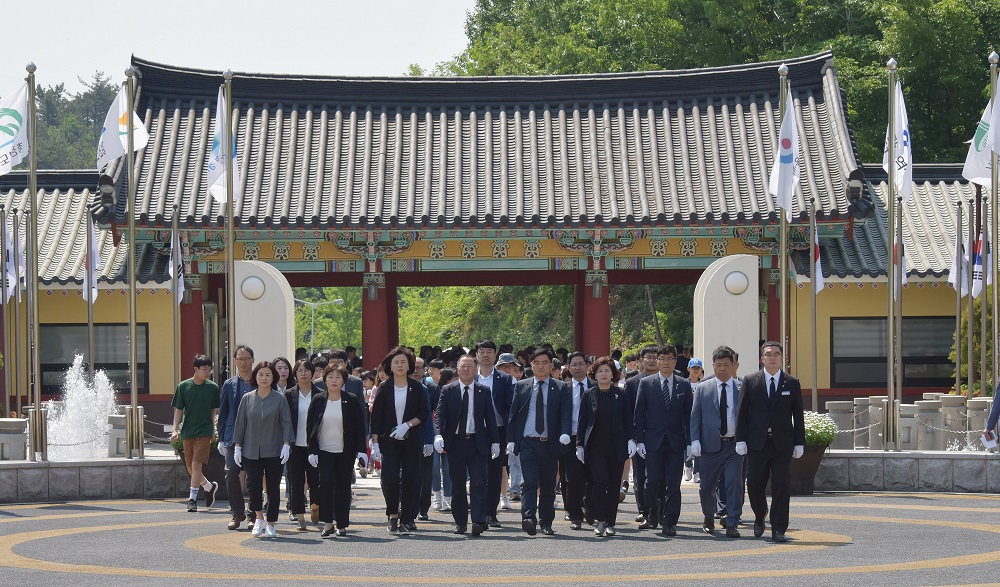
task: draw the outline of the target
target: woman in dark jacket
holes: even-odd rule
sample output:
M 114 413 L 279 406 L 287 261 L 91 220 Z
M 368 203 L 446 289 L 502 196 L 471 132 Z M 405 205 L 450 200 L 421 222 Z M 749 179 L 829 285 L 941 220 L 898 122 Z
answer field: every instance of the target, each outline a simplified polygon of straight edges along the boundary
M 397 346 L 388 353 L 381 365 L 388 377 L 378 388 L 373 401 L 371 418 L 372 454 L 373 458 L 381 461 L 381 483 L 388 519 L 388 531 L 394 534 L 399 532 L 400 527 L 408 533 L 416 530 L 415 519 L 418 512 L 421 478 L 419 466 L 424 444 L 421 426 L 429 411 L 427 394 L 422 383 L 411 377 L 415 370 L 415 357 L 410 350 L 402 346 Z
M 342 391 L 350 373 L 342 362 L 326 366 L 322 376 L 328 390 L 314 394 L 308 409 L 307 419 L 309 463 L 319 470 L 319 519 L 325 523 L 323 537 L 332 535 L 335 521 L 337 536 L 345 536 L 349 521 L 349 513 L 352 496 L 351 487 L 355 460 L 360 459 L 366 464 L 364 417 L 363 408 L 360 401 L 354 394 Z
M 309 453 L 308 440 L 307 412 L 312 400 L 320 391 L 313 383 L 315 369 L 308 360 L 298 360 L 292 370 L 295 385 L 284 392 L 289 405 L 294 437 L 289 460 L 286 466 L 286 475 L 289 497 L 289 509 L 292 514 L 296 515 L 299 529 L 306 530 L 305 484 L 308 480 L 311 517 L 313 524 L 319 521 L 319 504 L 317 490 L 319 486 L 319 479 L 316 469 L 309 466 L 307 461 Z
M 633 409 L 624 391 L 617 386 L 619 371 L 610 357 L 601 357 L 594 362 L 589 371 L 589 377 L 597 383 L 583 393 L 580 406 L 577 441 L 577 456 L 584 464 L 587 475 L 593 485 L 591 504 L 596 524 L 594 532 L 598 536 L 614 536 L 619 499 L 619 486 L 625 461 L 636 451 L 633 439 Z

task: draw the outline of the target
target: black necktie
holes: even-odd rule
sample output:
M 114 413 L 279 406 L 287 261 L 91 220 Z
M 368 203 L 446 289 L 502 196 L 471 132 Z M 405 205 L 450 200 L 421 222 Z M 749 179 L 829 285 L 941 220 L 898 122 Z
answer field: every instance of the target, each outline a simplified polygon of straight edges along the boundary
M 535 431 L 540 435 L 544 433 L 545 427 L 544 400 L 543 398 L 545 381 L 538 381 L 538 390 L 536 402 Z
M 771 376 L 770 380 L 769 391 L 769 399 L 773 400 L 776 394 L 775 382 L 775 378 Z
M 665 378 L 662 385 L 662 389 L 661 389 L 665 406 L 669 408 L 671 401 L 671 395 L 669 382 L 669 378 Z
M 469 392 L 469 386 L 465 386 L 463 395 L 462 406 L 459 415 L 459 424 L 458 435 L 461 437 L 467 434 L 467 424 L 470 401 Z
M 727 389 L 727 385 L 724 381 L 721 388 L 720 407 L 720 430 L 722 436 L 726 436 L 728 432 L 728 410 Z

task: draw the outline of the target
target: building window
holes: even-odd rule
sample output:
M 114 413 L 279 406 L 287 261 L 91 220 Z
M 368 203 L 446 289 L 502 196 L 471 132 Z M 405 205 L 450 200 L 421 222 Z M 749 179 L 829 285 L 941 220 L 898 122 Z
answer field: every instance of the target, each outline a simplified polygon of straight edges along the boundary
M 88 358 L 88 328 L 86 324 L 42 324 L 39 331 L 42 392 L 48 394 L 61 394 L 65 373 L 72 363 L 76 354 L 82 354 L 86 365 Z M 104 370 L 118 393 L 130 392 L 128 329 L 128 324 L 94 324 L 95 370 Z M 136 324 L 137 360 L 136 372 L 139 393 L 148 393 L 149 386 L 148 363 L 148 324 Z
M 831 387 L 837 388 L 852 387 L 881 387 L 887 384 L 887 347 L 886 318 L 832 318 L 831 325 Z M 907 387 L 944 387 L 952 385 L 954 380 L 954 364 L 949 358 L 954 335 L 954 317 L 904 317 L 902 325 L 903 385 Z

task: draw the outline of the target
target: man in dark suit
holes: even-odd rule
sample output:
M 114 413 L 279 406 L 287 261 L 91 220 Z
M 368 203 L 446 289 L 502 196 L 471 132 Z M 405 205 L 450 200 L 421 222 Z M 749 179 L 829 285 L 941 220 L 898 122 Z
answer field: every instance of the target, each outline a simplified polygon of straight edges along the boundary
M 624 390 L 634 410 L 640 380 L 644 377 L 654 375 L 658 372 L 657 361 L 658 346 L 646 346 L 641 349 L 639 355 L 640 368 L 641 372 L 625 381 Z M 638 513 L 635 521 L 640 524 L 646 522 L 649 513 L 645 496 L 646 462 L 644 457 L 637 453 L 631 458 L 634 484 L 634 492 Z M 662 489 L 657 487 L 657 495 L 662 499 Z
M 561 484 L 564 508 L 571 522 L 571 529 L 580 530 L 585 517 L 592 520 L 592 516 L 585 516 L 584 510 L 588 486 L 584 465 L 576 456 L 575 451 L 568 451 L 560 458 Z M 571 429 L 571 446 L 577 446 L 578 425 L 581 402 L 584 393 L 594 382 L 587 377 L 588 364 L 586 356 L 582 351 L 575 351 L 568 356 L 567 363 L 572 379 L 567 382 L 571 387 L 570 392 L 572 404 Z
M 472 536 L 478 536 L 488 528 L 486 503 L 487 499 L 487 462 L 491 459 L 497 459 L 500 454 L 500 446 L 489 388 L 475 382 L 476 364 L 473 355 L 460 356 L 457 366 L 458 380 L 446 385 L 441 391 L 435 415 L 435 428 L 439 431 L 434 441 L 434 448 L 439 454 L 448 451 L 453 492 L 452 501 L 452 513 L 456 524 L 455 533 L 462 534 L 466 532 L 471 502 Z M 468 475 L 469 487 L 468 498 L 466 494 L 466 475 Z
M 551 378 L 554 354 L 550 348 L 544 347 L 532 353 L 531 364 L 534 375 L 517 383 L 508 424 L 508 451 L 520 456 L 523 480 L 521 509 L 522 515 L 522 529 L 530 535 L 535 535 L 539 522 L 544 535 L 555 534 L 551 526 L 555 516 L 554 502 L 558 459 L 568 448 L 570 441 L 572 403 L 565 382 Z
M 766 486 L 770 478 L 772 499 L 770 513 L 772 539 L 776 542 L 786 542 L 785 532 L 788 526 L 790 485 L 789 472 L 791 459 L 803 456 L 805 440 L 803 406 L 799 381 L 781 370 L 782 360 L 782 348 L 777 342 L 769 341 L 761 346 L 762 370 L 744 378 L 740 400 L 736 433 L 736 452 L 741 455 L 748 455 L 747 490 L 754 515 L 754 536 L 761 537 L 764 531 L 764 520 L 768 512 Z
M 497 423 L 501 446 L 506 445 L 508 436 L 506 425 L 514 395 L 514 380 L 508 375 L 495 368 L 497 357 L 497 345 L 491 340 L 487 339 L 477 345 L 475 355 L 478 365 L 478 370 L 475 375 L 476 382 L 486 387 L 490 390 L 494 408 L 494 416 Z M 488 461 L 487 496 L 487 512 L 488 522 L 491 527 L 500 528 L 501 526 L 497 516 L 501 493 L 506 457 L 502 457 Z
M 662 534 L 669 537 L 676 535 L 675 527 L 679 518 L 681 504 L 680 487 L 686 453 L 690 440 L 689 428 L 692 404 L 692 391 L 689 381 L 675 373 L 676 351 L 672 346 L 661 346 L 657 355 L 658 373 L 644 378 L 639 382 L 634 417 L 634 430 L 638 453 L 646 458 L 646 480 L 645 495 L 649 508 L 649 515 L 639 528 L 656 528 L 658 522 L 662 522 Z M 665 481 L 665 494 L 661 504 L 657 496 L 656 487 L 661 481 Z
M 714 515 L 717 507 L 716 488 L 725 491 L 726 517 L 724 523 L 727 537 L 736 538 L 740 536 L 737 527 L 743 503 L 743 488 L 742 479 L 743 457 L 735 452 L 736 415 L 740 396 L 739 381 L 734 377 L 736 369 L 735 353 L 729 346 L 720 346 L 713 353 L 712 357 L 715 376 L 695 387 L 690 421 L 691 453 L 693 457 L 700 457 L 700 500 L 704 517 L 703 530 L 707 533 L 714 532 Z M 718 480 L 723 473 L 732 482 L 719 486 Z

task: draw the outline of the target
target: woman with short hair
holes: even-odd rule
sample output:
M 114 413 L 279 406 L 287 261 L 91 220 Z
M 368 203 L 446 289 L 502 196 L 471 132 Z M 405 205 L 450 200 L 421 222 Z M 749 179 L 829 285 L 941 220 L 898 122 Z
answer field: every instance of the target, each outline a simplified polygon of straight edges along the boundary
M 284 392 L 289 405 L 294 439 L 289 460 L 286 466 L 289 498 L 289 511 L 295 516 L 300 530 L 306 530 L 306 513 L 305 486 L 308 482 L 309 499 L 312 523 L 319 523 L 319 504 L 317 494 L 319 479 L 316 469 L 308 465 L 309 450 L 307 421 L 308 411 L 311 401 L 320 391 L 313 382 L 315 370 L 313 364 L 306 360 L 298 360 L 293 370 L 295 385 Z

